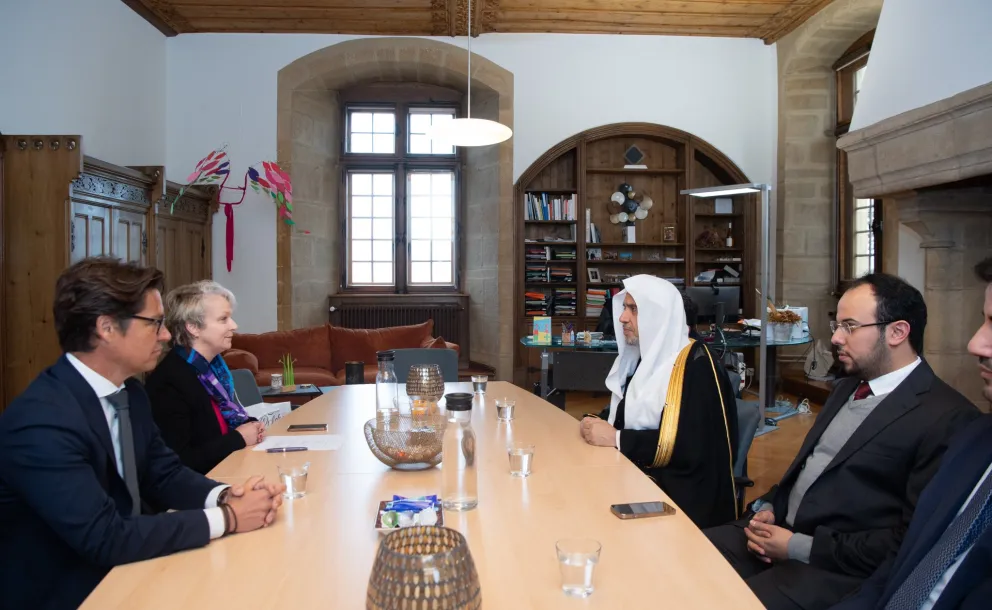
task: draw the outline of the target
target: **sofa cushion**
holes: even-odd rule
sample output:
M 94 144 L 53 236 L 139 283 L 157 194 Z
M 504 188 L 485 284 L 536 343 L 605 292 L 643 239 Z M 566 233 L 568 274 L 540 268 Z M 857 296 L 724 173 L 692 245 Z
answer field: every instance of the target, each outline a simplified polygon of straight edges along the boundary
M 313 384 L 318 386 L 335 386 L 340 385 L 344 382 L 339 382 L 338 378 L 327 369 L 316 367 L 301 367 L 297 366 L 294 371 L 295 379 L 296 384 Z M 259 386 L 267 386 L 271 385 L 271 378 L 272 374 L 282 374 L 283 370 L 281 366 L 277 368 L 263 368 L 258 371 L 255 376 L 256 382 Z M 376 377 L 373 373 L 373 382 Z
M 246 351 L 254 354 L 258 361 L 259 369 L 279 368 L 281 373 L 282 365 L 278 360 L 289 353 L 295 361 L 295 367 L 297 371 L 302 367 L 317 367 L 329 372 L 336 369 L 331 366 L 331 351 L 327 324 L 287 331 L 276 331 L 258 334 L 235 334 L 232 341 L 232 348 Z M 310 383 L 305 380 L 300 383 Z
M 431 336 L 434 323 L 432 319 L 420 324 L 377 329 L 350 329 L 328 325 L 331 350 L 331 370 L 342 371 L 347 361 L 360 361 L 365 363 L 367 372 L 369 365 L 376 366 L 376 353 L 381 350 L 411 348 L 420 348 Z
M 258 358 L 253 354 L 243 350 L 231 349 L 222 354 L 223 359 L 231 370 L 240 369 L 245 369 L 249 370 L 254 374 L 258 372 Z

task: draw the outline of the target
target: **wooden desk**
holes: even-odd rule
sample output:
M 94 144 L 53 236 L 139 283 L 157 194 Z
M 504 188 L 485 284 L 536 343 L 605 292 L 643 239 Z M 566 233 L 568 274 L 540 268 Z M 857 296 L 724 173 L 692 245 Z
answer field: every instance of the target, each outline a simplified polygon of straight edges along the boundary
M 590 447 L 580 439 L 574 418 L 508 382 L 490 382 L 487 395 L 473 407 L 473 423 L 478 439 L 480 505 L 473 512 L 445 512 L 445 524 L 465 534 L 480 575 L 485 609 L 607 608 L 611 610 L 648 607 L 761 609 L 760 603 L 716 550 L 681 512 L 673 517 L 622 521 L 610 514 L 609 504 L 669 499 L 627 459 L 613 449 Z M 82 606 L 85 610 L 203 608 L 270 609 L 363 609 L 369 576 L 380 537 L 373 527 L 378 501 L 400 495 L 439 493 L 440 469 L 404 473 L 384 467 L 369 451 L 362 432 L 363 423 L 374 416 L 374 385 L 342 386 L 308 403 L 274 425 L 270 434 L 281 434 L 290 423 L 328 422 L 328 432 L 345 436 L 344 446 L 336 452 L 304 452 L 278 455 L 242 450 L 226 458 L 210 475 L 221 482 L 240 482 L 254 473 L 275 479 L 277 463 L 311 461 L 307 497 L 285 503 L 275 524 L 264 530 L 222 538 L 202 548 L 114 569 Z M 565 597 L 561 592 L 555 541 L 567 537 L 593 537 L 604 545 L 595 578 L 596 592 L 585 601 Z M 533 474 L 524 480 L 509 476 L 505 444 L 510 437 L 536 443 Z M 496 422 L 494 399 L 505 396 L 517 399 L 515 420 L 509 425 Z M 447 391 L 470 391 L 471 383 L 447 384 Z

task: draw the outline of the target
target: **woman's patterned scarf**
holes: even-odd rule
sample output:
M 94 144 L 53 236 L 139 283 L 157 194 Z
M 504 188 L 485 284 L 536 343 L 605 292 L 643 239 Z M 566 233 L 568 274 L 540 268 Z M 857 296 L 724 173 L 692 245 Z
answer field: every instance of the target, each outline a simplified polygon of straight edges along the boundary
M 242 406 L 235 399 L 232 376 L 229 369 L 221 355 L 217 355 L 212 362 L 208 362 L 204 357 L 193 349 L 180 346 L 176 346 L 177 353 L 195 369 L 199 380 L 210 396 L 218 405 L 222 416 L 231 430 L 247 422 L 249 417 Z

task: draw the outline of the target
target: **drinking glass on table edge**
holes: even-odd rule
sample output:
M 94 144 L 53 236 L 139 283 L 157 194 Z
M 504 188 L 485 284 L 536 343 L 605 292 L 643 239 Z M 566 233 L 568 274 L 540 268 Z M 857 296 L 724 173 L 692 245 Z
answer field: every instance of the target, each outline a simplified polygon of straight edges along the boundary
M 561 584 L 563 592 L 566 596 L 584 598 L 590 596 L 594 590 L 594 572 L 600 557 L 601 545 L 598 541 L 590 539 L 563 539 L 556 542 L 556 549 L 561 575 Z
M 510 475 L 516 477 L 527 477 L 531 474 L 535 445 L 523 442 L 513 442 L 508 445 L 507 449 L 509 460 Z
M 472 375 L 471 379 L 473 384 L 473 392 L 481 394 L 485 394 L 487 389 L 488 375 Z
M 505 398 L 496 400 L 497 414 L 498 421 L 508 422 L 513 420 L 515 408 L 515 401 Z
M 311 462 L 307 461 L 301 465 L 278 465 L 277 467 L 281 483 L 286 486 L 286 490 L 283 495 L 286 499 L 292 499 L 301 498 L 306 495 L 306 489 L 308 470 Z

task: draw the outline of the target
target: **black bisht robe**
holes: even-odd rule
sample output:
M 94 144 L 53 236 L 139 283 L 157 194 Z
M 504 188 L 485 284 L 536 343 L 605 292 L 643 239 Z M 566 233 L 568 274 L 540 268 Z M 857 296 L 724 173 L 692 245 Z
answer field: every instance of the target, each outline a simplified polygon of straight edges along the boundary
M 646 473 L 701 530 L 723 524 L 737 519 L 732 463 L 738 444 L 737 410 L 734 391 L 725 372 L 714 357 L 712 364 L 706 347 L 698 340 L 691 346 L 685 366 L 677 431 L 671 457 L 666 467 L 652 467 L 658 449 L 660 430 L 624 430 L 624 399 L 619 402 L 614 427 L 622 432 L 620 436 L 620 451 Z M 599 415 L 603 419 L 608 419 L 608 408 Z M 626 395 L 629 378 L 623 388 Z M 664 401 L 666 396 L 660 395 L 657 400 Z

